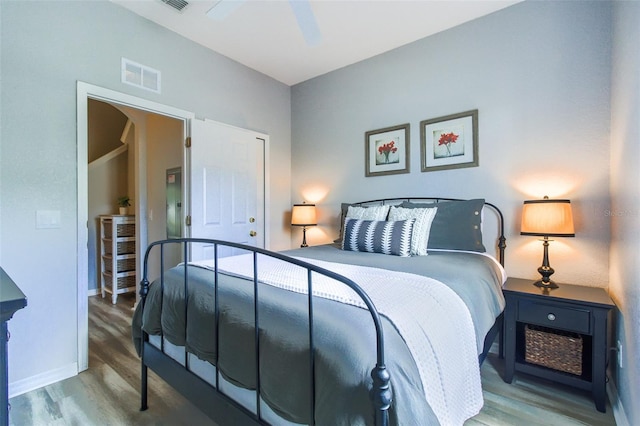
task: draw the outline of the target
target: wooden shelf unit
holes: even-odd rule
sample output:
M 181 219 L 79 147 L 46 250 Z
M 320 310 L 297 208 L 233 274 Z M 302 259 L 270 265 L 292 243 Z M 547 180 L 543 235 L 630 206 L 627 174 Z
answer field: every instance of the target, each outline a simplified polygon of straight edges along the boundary
M 116 304 L 118 295 L 123 293 L 134 292 L 136 288 L 137 259 L 136 254 L 136 230 L 135 215 L 100 215 L 100 221 L 101 289 L 103 299 L 107 293 L 111 294 L 113 304 Z

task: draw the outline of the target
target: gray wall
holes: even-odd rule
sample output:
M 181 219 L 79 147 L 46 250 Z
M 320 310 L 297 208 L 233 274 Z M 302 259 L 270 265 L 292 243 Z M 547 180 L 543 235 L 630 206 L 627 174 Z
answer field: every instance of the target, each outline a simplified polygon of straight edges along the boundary
M 298 202 L 321 193 L 319 225 L 306 232 L 310 245 L 337 237 L 339 203 L 393 196 L 426 195 L 468 198 L 483 197 L 501 208 L 506 218 L 507 270 L 510 275 L 534 279 L 542 259 L 542 245 L 537 239 L 518 235 L 522 201 L 545 196 L 571 198 L 575 210 L 576 238 L 559 238 L 551 244 L 550 255 L 557 281 L 604 287 L 608 284 L 609 223 L 602 213 L 609 207 L 609 164 L 611 5 L 605 2 L 524 2 L 373 58 L 294 86 L 292 90 L 292 199 Z M 424 173 L 420 171 L 420 121 L 478 108 L 479 112 L 479 167 Z M 409 122 L 411 126 L 410 173 L 388 176 L 364 177 L 364 132 Z M 292 235 L 294 244 L 300 236 Z
M 198 116 L 270 134 L 272 162 L 271 172 L 271 248 L 278 249 L 290 248 L 289 228 L 282 220 L 283 212 L 290 210 L 290 89 L 285 85 L 208 50 L 107 1 L 76 2 L 50 1 L 9 2 L 1 1 L 1 34 L 1 170 L 2 196 L 0 234 L 0 264 L 28 295 L 28 307 L 14 316 L 10 324 L 12 337 L 9 347 L 11 389 L 15 394 L 77 372 L 77 271 L 76 84 L 78 80 L 193 112 Z M 121 56 L 162 71 L 162 94 L 156 94 L 119 83 Z M 36 210 L 60 210 L 62 219 L 60 229 L 35 229 Z
M 630 425 L 640 424 L 640 246 L 640 58 L 640 2 L 615 1 L 614 6 L 614 19 L 612 67 L 611 184 L 612 205 L 609 217 L 612 228 L 610 291 L 619 309 L 616 334 L 623 344 L 622 369 L 613 357 L 612 363 L 621 402 Z

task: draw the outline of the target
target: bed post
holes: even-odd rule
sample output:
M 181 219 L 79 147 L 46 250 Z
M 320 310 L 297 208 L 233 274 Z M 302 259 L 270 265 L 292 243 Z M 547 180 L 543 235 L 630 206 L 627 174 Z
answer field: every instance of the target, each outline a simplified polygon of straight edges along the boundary
M 498 221 L 499 231 L 498 242 L 499 256 L 499 260 L 500 264 L 504 267 L 505 263 L 505 259 L 506 239 L 504 235 L 504 219 L 503 215 L 501 211 L 498 207 L 493 204 L 485 202 L 485 206 L 490 206 L 498 215 L 499 219 Z
M 506 239 L 502 233 L 499 239 L 499 246 L 498 244 L 500 256 L 500 262 L 503 267 L 504 267 L 505 263 L 504 256 L 505 258 L 506 240 Z
M 144 347 L 148 337 L 147 333 L 144 331 L 141 319 L 141 340 L 140 344 L 141 360 L 141 404 L 140 411 L 144 411 L 148 409 L 147 388 L 148 368 L 145 363 Z M 149 288 L 149 282 L 147 278 L 146 269 L 145 271 L 143 280 L 141 281 L 140 296 L 140 308 L 143 313 L 144 311 L 144 304 Z M 147 263 L 145 258 L 145 269 Z
M 384 364 L 377 364 L 375 368 L 371 371 L 371 376 L 373 380 L 372 394 L 372 398 L 375 410 L 375 425 L 380 426 L 387 426 L 389 421 L 388 410 L 392 401 L 392 394 L 389 386 L 390 376 Z

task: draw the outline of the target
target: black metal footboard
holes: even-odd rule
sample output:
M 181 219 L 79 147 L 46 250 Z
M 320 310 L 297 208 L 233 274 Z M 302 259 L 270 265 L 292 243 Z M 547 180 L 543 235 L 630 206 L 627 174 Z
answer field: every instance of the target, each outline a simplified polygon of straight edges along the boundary
M 154 242 L 147 248 L 144 259 L 143 276 L 140 292 L 141 300 L 139 309 L 143 310 L 149 289 L 149 262 L 151 253 L 159 250 L 160 265 L 164 265 L 166 248 L 171 245 L 180 245 L 184 268 L 185 322 L 187 306 L 189 273 L 187 264 L 193 244 L 203 244 L 213 247 L 214 270 L 215 318 L 216 340 L 219 335 L 218 284 L 219 280 L 218 261 L 220 247 L 244 251 L 253 255 L 253 276 L 254 341 L 256 352 L 256 388 L 255 392 L 256 412 L 250 411 L 223 393 L 218 391 L 220 371 L 216 369 L 215 387 L 210 385 L 189 370 L 189 357 L 185 355 L 185 362 L 184 366 L 165 355 L 163 349 L 158 349 L 149 342 L 149 335 L 142 329 L 141 359 L 141 410 L 146 410 L 148 406 L 147 380 L 148 368 L 150 368 L 208 415 L 222 424 L 266 424 L 261 411 L 259 314 L 259 298 L 258 273 L 260 267 L 258 255 L 267 256 L 296 265 L 307 270 L 307 289 L 310 381 L 310 418 L 313 425 L 315 421 L 315 354 L 313 326 L 314 322 L 314 305 L 312 273 L 320 274 L 340 282 L 349 287 L 362 299 L 370 314 L 375 328 L 376 344 L 376 363 L 370 372 L 374 383 L 370 393 L 376 426 L 388 426 L 389 418 L 388 412 L 392 399 L 392 393 L 389 386 L 390 376 L 386 368 L 383 330 L 380 316 L 368 295 L 354 282 L 347 278 L 331 271 L 303 261 L 263 249 L 225 241 L 194 238 L 181 238 Z M 164 268 L 160 267 L 159 282 L 164 286 Z

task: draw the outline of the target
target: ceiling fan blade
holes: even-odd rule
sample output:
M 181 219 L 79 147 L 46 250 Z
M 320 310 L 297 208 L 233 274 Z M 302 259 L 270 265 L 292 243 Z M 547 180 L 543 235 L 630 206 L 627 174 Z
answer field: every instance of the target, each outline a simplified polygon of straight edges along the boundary
M 220 0 L 212 6 L 206 13 L 208 17 L 214 20 L 221 21 L 225 19 L 245 2 L 247 0 Z
M 308 0 L 289 0 L 289 2 L 296 18 L 299 27 L 307 44 L 310 46 L 315 46 L 321 43 L 322 36 L 314 14 L 310 4 Z

